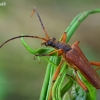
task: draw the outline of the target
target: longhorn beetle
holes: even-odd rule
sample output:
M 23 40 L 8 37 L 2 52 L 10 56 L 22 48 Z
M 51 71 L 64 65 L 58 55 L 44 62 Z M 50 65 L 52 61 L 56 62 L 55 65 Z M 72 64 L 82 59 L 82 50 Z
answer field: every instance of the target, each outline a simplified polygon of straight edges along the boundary
M 59 54 L 58 55 L 58 56 L 62 56 L 63 59 L 62 60 L 58 66 L 53 77 L 52 81 L 54 84 L 54 82 L 56 79 L 59 73 L 61 65 L 64 63 L 62 62 L 67 62 L 75 71 L 76 75 L 76 79 L 75 79 L 82 88 L 86 91 L 88 91 L 88 89 L 85 85 L 80 79 L 78 76 L 77 71 L 79 70 L 83 75 L 96 89 L 100 89 L 100 79 L 97 73 L 96 72 L 100 67 L 100 62 L 89 62 L 88 60 L 83 53 L 78 45 L 79 43 L 79 41 L 77 41 L 71 46 L 67 44 L 66 43 L 67 36 L 65 31 L 60 41 L 57 41 L 56 38 L 50 38 L 46 31 L 41 19 L 39 14 L 36 9 L 35 7 L 34 9 L 31 16 L 36 12 L 36 13 L 38 17 L 42 27 L 44 31 L 46 37 L 44 38 L 36 36 L 32 36 L 26 35 L 14 37 L 4 42 L 0 47 L 0 48 L 6 43 L 10 41 L 18 38 L 25 37 L 37 38 L 43 40 L 42 45 L 49 46 L 55 48 L 55 50 L 47 54 L 37 54 L 34 56 L 51 56 L 55 53 Z M 52 88 L 51 86 L 51 91 L 50 93 L 49 100 L 52 96 Z M 98 66 L 98 68 L 96 69 L 93 68 L 92 65 Z M 51 85 L 53 86 L 53 84 Z

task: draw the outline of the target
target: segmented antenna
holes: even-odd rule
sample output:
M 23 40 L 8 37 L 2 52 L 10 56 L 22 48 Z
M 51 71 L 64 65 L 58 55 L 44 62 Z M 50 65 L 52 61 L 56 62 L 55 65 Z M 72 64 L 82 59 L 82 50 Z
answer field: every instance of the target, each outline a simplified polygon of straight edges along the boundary
M 47 33 L 45 29 L 45 28 L 42 22 L 42 20 L 41 20 L 39 13 L 37 12 L 36 8 L 34 7 L 34 9 L 31 15 L 31 18 L 33 15 L 35 11 L 37 15 L 41 24 L 41 25 L 44 31 L 45 32 L 46 38 L 38 37 L 38 36 L 29 36 L 29 35 L 24 35 L 24 36 L 17 36 L 17 37 L 13 37 L 14 38 L 9 39 L 6 41 L 2 45 L 0 45 L 0 49 L 5 44 L 10 41 L 18 38 L 21 38 L 21 37 L 31 37 L 31 38 L 38 38 L 38 39 L 42 39 L 42 40 L 47 41 L 49 39 L 49 35 Z M 47 38 L 47 39 L 46 39 Z
M 18 38 L 27 37 L 36 38 L 41 39 L 45 41 L 47 41 L 47 39 L 41 37 L 35 36 L 23 35 L 25 36 L 20 36 L 14 37 L 10 39 L 9 39 L 6 41 L 1 45 L 0 44 L 0 48 L 5 44 L 10 41 Z
M 32 18 L 33 15 L 35 11 L 38 17 L 42 27 L 47 38 L 50 39 L 48 33 L 47 33 L 42 21 L 40 16 L 37 10 L 36 11 L 36 7 L 34 7 L 34 9 L 31 15 Z

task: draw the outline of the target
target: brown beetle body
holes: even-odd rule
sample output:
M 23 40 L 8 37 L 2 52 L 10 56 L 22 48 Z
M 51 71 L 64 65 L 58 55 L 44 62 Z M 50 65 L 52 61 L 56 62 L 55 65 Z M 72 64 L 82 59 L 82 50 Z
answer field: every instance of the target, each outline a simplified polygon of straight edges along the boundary
M 62 43 L 58 41 L 57 42 L 55 38 L 55 41 L 52 40 L 54 40 L 53 38 L 48 41 L 44 43 L 44 45 L 53 47 L 57 50 L 61 49 L 63 52 L 63 56 L 67 63 L 68 61 L 70 64 L 75 66 L 77 70 L 79 70 L 83 75 L 96 89 L 100 89 L 100 79 L 97 73 L 94 69 L 90 63 L 81 50 L 78 45 L 79 43 L 78 41 L 76 42 L 71 46 L 65 43 Z
M 71 47 L 72 49 L 65 54 L 65 60 L 70 62 L 72 64 L 76 66 L 77 68 L 83 75 L 96 89 L 100 89 L 100 79 L 97 73 L 92 66 L 83 53 L 79 47 L 75 42 Z
M 80 43 L 77 41 L 71 46 L 65 43 L 57 41 L 55 40 L 57 39 L 53 38 L 45 42 L 44 43 L 45 46 L 50 46 L 56 49 L 57 50 L 61 49 L 62 50 L 62 54 L 61 52 L 60 55 L 63 55 L 63 57 L 67 63 L 68 62 L 70 64 L 75 66 L 75 69 L 80 71 L 83 75 L 96 89 L 100 89 L 100 79 L 97 73 L 90 63 L 81 50 L 78 45 Z M 65 34 L 67 33 L 64 33 L 64 37 L 66 36 Z M 59 51 L 58 54 L 59 55 Z

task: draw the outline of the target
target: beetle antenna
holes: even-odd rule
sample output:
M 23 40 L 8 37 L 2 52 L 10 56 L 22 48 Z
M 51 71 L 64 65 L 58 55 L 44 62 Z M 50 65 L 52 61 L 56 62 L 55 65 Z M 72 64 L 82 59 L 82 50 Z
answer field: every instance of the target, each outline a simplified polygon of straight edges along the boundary
M 5 44 L 10 41 L 15 39 L 25 37 L 36 38 L 41 39 L 45 41 L 47 41 L 47 39 L 41 37 L 35 36 L 23 35 L 24 36 L 20 36 L 14 37 L 10 39 L 9 39 L 2 44 L 1 43 L 0 48 Z
M 36 7 L 35 6 L 33 12 L 32 10 L 31 18 L 33 15 L 35 11 L 37 15 L 42 27 L 47 38 L 50 39 L 48 33 L 47 33 L 42 21 L 40 16 L 37 10 L 36 11 Z

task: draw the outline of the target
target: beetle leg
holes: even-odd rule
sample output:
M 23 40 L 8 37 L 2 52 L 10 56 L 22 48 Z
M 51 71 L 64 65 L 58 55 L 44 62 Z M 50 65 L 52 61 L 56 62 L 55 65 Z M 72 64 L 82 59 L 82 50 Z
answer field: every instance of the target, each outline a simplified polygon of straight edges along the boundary
M 88 92 L 88 89 L 84 83 L 82 82 L 78 76 L 77 72 L 75 70 L 76 75 L 76 78 L 75 78 L 72 76 L 68 74 L 65 74 L 70 77 L 74 80 L 77 81 L 78 84 L 87 92 Z
M 66 61 L 66 64 L 75 70 L 78 70 L 78 68 L 71 63 L 72 62 Z
M 64 51 L 60 49 L 58 52 L 58 56 L 61 56 L 64 52 Z
M 59 74 L 62 63 L 63 65 L 64 60 L 62 60 L 58 66 L 55 72 L 53 77 L 53 81 L 52 82 L 54 83 Z
M 52 88 L 54 84 L 54 83 L 56 80 L 59 74 L 62 63 L 63 65 L 64 60 L 62 60 L 58 66 L 55 72 L 54 73 L 53 79 L 52 80 L 52 84 L 49 97 L 48 96 L 48 100 L 51 100 L 52 96 Z
M 59 50 L 55 50 L 47 54 L 37 54 L 34 56 L 51 56 L 56 53 L 58 53 L 58 57 L 59 56 L 63 54 L 63 50 L 61 49 L 57 49 Z
M 72 76 L 68 75 L 69 76 L 73 79 L 77 81 L 78 84 L 87 92 L 88 92 L 88 89 L 84 83 L 82 82 L 77 73 L 77 69 L 78 70 L 76 66 L 72 65 L 69 61 L 68 63 L 70 66 L 70 67 L 74 69 L 76 74 L 76 79 Z
M 81 87 L 87 92 L 89 92 L 87 87 L 86 86 L 80 79 L 78 75 L 76 70 L 75 69 L 76 76 L 76 80 Z
M 59 57 L 61 55 L 63 54 L 63 50 L 61 49 L 57 49 L 59 50 L 55 50 L 48 54 L 46 55 L 51 55 L 57 52 Z
M 66 43 L 67 36 L 65 31 L 64 34 L 62 36 L 61 41 L 60 39 L 61 42 Z
M 95 70 L 96 70 L 100 69 L 100 62 L 90 62 L 91 65 L 98 66 Z

